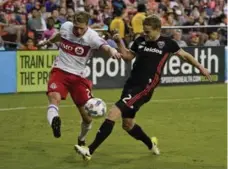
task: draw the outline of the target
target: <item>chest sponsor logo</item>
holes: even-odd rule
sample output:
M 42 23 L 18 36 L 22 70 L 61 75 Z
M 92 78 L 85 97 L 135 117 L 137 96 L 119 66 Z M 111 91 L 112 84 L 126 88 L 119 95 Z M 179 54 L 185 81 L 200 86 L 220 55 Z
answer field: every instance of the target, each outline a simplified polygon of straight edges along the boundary
M 65 39 L 62 38 L 61 40 L 60 47 L 63 51 L 69 54 L 74 55 L 80 57 L 86 57 L 88 54 L 91 48 L 89 46 L 85 46 L 80 44 L 74 43 Z
M 156 48 L 151 48 L 153 47 L 147 48 L 149 47 L 144 47 L 144 51 L 146 52 L 150 52 L 155 53 L 162 54 L 162 51 Z

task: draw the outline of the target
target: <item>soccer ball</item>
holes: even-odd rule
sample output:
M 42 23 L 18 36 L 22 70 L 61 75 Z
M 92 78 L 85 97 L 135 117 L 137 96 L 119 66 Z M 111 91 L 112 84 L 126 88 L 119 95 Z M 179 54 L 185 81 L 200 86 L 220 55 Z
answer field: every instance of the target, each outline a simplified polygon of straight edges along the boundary
M 105 115 L 107 110 L 106 104 L 105 103 L 102 99 L 98 98 L 92 98 L 88 100 L 84 107 L 86 111 L 90 116 L 95 117 L 101 117 Z

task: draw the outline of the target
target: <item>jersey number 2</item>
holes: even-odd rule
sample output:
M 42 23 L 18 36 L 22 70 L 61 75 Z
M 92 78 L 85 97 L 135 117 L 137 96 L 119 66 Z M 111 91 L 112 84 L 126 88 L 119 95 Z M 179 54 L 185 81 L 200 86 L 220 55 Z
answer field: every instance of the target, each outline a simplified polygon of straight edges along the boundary
M 128 96 L 123 98 L 122 100 L 126 105 L 128 101 L 131 100 L 132 97 L 131 94 L 128 94 Z M 129 107 L 133 109 L 134 108 L 133 105 Z

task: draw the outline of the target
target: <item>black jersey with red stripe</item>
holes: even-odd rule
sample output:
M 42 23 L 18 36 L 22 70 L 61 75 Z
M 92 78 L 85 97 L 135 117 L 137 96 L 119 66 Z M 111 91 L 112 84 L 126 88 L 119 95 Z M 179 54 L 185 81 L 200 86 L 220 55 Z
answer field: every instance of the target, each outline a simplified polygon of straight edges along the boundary
M 154 79 L 155 75 L 160 77 L 161 73 L 167 59 L 170 55 L 170 54 L 178 52 L 180 48 L 177 43 L 170 38 L 162 36 L 161 36 L 155 41 L 146 41 L 144 37 L 140 36 L 135 40 L 130 49 L 132 51 L 135 53 L 136 59 L 133 65 L 133 68 L 131 72 L 131 75 L 127 82 L 129 85 L 129 83 L 135 85 L 141 85 L 143 86 L 149 83 Z

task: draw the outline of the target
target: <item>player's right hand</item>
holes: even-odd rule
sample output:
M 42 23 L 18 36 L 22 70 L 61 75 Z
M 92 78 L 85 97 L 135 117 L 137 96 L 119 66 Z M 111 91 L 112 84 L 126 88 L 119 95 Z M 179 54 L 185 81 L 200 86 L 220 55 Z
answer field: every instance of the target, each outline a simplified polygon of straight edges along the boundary
M 212 82 L 212 78 L 209 71 L 205 68 L 204 67 L 200 67 L 200 70 L 203 75 L 206 76 L 207 79 L 211 82 Z
M 111 35 L 113 40 L 117 43 L 121 42 L 121 38 L 119 34 L 118 30 L 115 29 L 115 30 L 110 31 Z
M 121 38 L 119 34 L 117 33 L 112 36 L 114 38 L 112 38 L 116 43 L 120 43 L 121 42 Z

